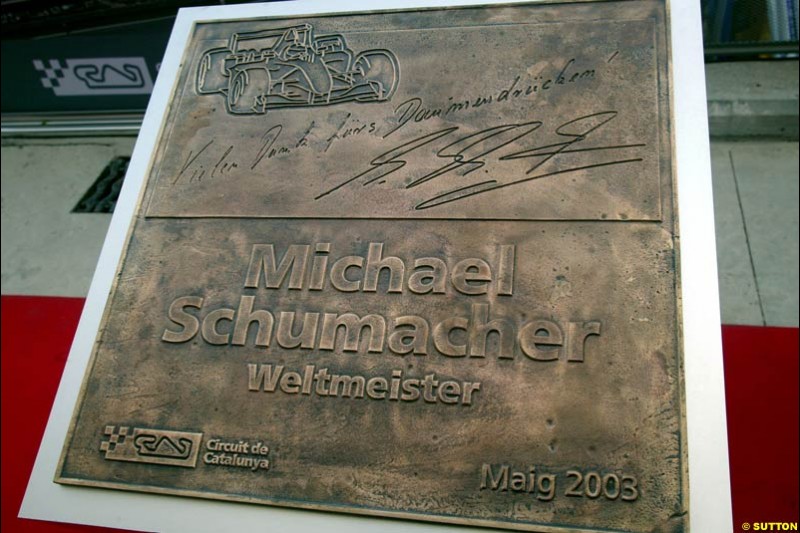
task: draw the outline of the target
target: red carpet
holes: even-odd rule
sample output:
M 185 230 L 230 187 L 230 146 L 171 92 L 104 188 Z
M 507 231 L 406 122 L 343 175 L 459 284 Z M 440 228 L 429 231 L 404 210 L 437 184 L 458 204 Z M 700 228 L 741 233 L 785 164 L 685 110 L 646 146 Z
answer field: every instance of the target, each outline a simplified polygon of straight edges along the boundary
M 798 393 L 798 329 L 743 326 L 723 326 L 723 346 L 725 370 L 730 464 L 735 530 L 744 522 L 798 522 L 798 454 L 800 450 L 798 439 L 799 398 Z
M 19 519 L 17 516 L 44 431 L 84 303 L 83 298 L 30 297 L 2 295 L 1 344 L 0 352 L 2 365 L 0 390 L 1 400 L 0 454 L 2 486 L 0 492 L 2 503 L 1 528 L 4 533 L 61 533 L 119 531 L 111 529 Z
M 732 491 L 735 531 L 745 522 L 798 522 L 798 418 L 798 329 L 739 326 L 722 326 L 725 364 Z M 113 531 L 117 530 L 18 519 L 17 515 L 80 315 L 85 300 L 73 298 L 2 296 L 2 427 L 0 432 L 2 459 L 2 531 L 7 532 L 48 532 Z

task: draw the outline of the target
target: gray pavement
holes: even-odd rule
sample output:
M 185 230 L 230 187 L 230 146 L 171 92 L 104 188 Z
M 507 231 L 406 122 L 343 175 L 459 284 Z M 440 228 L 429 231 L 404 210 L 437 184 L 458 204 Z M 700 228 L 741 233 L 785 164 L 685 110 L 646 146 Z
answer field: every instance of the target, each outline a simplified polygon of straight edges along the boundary
M 2 240 L 2 294 L 52 295 L 57 296 L 86 296 L 111 217 L 107 214 L 74 214 L 70 212 L 114 156 L 131 155 L 135 138 L 123 138 L 2 139 L 2 207 L 0 216 Z
M 767 137 L 798 140 L 798 60 L 786 60 L 706 63 L 706 77 L 709 124 L 712 137 L 719 138 Z

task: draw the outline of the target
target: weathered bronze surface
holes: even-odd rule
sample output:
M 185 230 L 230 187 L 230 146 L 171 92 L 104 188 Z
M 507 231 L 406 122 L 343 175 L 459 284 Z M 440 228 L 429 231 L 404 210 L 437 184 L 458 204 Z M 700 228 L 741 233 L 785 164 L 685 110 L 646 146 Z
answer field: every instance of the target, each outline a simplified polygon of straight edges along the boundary
M 670 122 L 669 61 L 664 2 L 641 0 L 452 9 L 198 23 L 186 51 L 171 105 L 57 474 L 57 482 L 367 514 L 547 531 L 682 531 L 687 507 L 675 211 Z

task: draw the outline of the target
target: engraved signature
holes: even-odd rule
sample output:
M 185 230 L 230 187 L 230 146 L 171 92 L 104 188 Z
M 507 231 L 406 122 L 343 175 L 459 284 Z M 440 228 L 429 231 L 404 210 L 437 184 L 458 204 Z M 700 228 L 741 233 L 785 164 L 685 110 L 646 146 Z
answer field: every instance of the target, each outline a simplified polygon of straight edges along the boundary
M 369 168 L 319 194 L 314 200 L 320 200 L 349 185 L 360 181 L 362 186 L 385 183 L 387 178 L 403 169 L 409 163 L 404 157 L 418 153 L 423 148 L 444 139 L 452 142 L 435 151 L 435 157 L 447 161 L 444 165 L 405 184 L 405 189 L 412 189 L 443 176 L 460 171 L 459 176 L 464 177 L 486 165 L 489 155 L 499 161 L 528 160 L 534 161 L 525 176 L 510 181 L 500 182 L 494 178 L 467 185 L 462 184 L 423 200 L 413 207 L 417 210 L 424 210 L 504 188 L 510 187 L 542 178 L 595 168 L 627 164 L 643 161 L 642 157 L 630 157 L 595 162 L 547 172 L 540 171 L 541 167 L 549 161 L 582 152 L 599 152 L 622 150 L 646 146 L 642 143 L 621 144 L 605 146 L 586 146 L 582 144 L 594 133 L 613 121 L 618 115 L 618 111 L 601 111 L 572 119 L 557 126 L 554 130 L 555 135 L 566 139 L 562 142 L 546 144 L 508 153 L 502 153 L 502 149 L 522 140 L 541 128 L 543 123 L 539 120 L 493 126 L 469 135 L 458 136 L 459 126 L 448 127 L 418 137 L 396 146 L 372 159 Z
M 418 123 L 427 121 L 437 117 L 442 119 L 471 110 L 496 104 L 524 99 L 557 90 L 562 87 L 576 84 L 581 85 L 596 78 L 596 67 L 579 65 L 576 58 L 570 58 L 555 75 L 540 74 L 530 77 L 518 73 L 513 80 L 504 84 L 501 89 L 486 93 L 450 95 L 440 104 L 428 104 L 421 96 L 414 96 L 400 103 L 394 110 L 396 123 L 382 137 L 388 137 L 411 123 Z M 619 52 L 617 50 L 606 62 L 610 63 Z
M 300 138 L 295 142 L 279 144 L 284 128 L 283 124 L 278 124 L 267 129 L 261 136 L 259 140 L 258 148 L 250 161 L 245 163 L 236 158 L 243 158 L 248 159 L 248 153 L 241 154 L 242 148 L 235 144 L 226 145 L 222 153 L 218 158 L 210 159 L 215 154 L 209 153 L 217 141 L 214 137 L 204 145 L 196 152 L 190 150 L 172 183 L 174 187 L 184 176 L 188 176 L 187 182 L 201 181 L 206 177 L 212 178 L 223 176 L 245 165 L 252 171 L 264 160 L 291 153 L 295 151 L 309 146 L 309 137 L 316 124 L 312 121 Z

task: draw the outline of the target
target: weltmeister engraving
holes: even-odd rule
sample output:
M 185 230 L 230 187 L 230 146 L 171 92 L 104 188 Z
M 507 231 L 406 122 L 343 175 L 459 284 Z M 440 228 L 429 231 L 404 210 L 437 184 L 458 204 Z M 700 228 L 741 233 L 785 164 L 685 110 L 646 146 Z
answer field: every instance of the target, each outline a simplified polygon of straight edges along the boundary
M 375 515 L 541 531 L 684 531 L 688 506 L 679 317 L 678 237 L 671 146 L 669 56 L 664 2 L 656 0 L 580 2 L 208 22 L 195 24 L 175 88 L 58 471 L 57 482 Z

